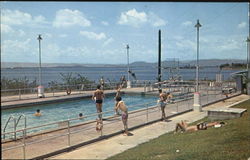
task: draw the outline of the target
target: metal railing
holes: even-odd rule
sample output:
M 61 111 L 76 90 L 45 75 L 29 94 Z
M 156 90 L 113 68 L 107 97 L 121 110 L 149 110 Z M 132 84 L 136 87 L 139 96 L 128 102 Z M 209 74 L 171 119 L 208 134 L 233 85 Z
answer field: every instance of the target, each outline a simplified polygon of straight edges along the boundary
M 20 115 L 19 116 L 16 120 L 16 117 L 12 115 L 9 116 L 8 120 L 7 120 L 3 129 L 3 139 L 5 139 L 5 134 L 6 136 L 5 132 L 8 125 L 11 119 L 12 120 L 13 120 L 14 139 L 15 141 L 17 138 L 17 133 L 16 135 L 17 129 L 18 124 L 22 117 L 24 120 L 24 128 L 28 127 L 27 126 L 27 122 L 26 117 L 24 114 L 22 114 Z
M 102 132 L 98 132 L 96 136 L 93 135 L 95 127 L 96 126 L 92 124 L 96 122 L 95 120 L 91 120 L 86 122 L 82 122 L 80 118 L 75 118 L 62 121 L 55 122 L 33 127 L 26 128 L 6 133 L 1 134 L 15 134 L 19 132 L 23 134 L 17 138 L 23 141 L 17 145 L 13 146 L 4 148 L 2 144 L 2 153 L 3 153 L 9 150 L 13 150 L 19 148 L 23 148 L 22 151 L 23 159 L 27 159 L 27 147 L 29 146 L 38 144 L 49 140 L 53 140 L 61 138 L 66 137 L 67 145 L 62 148 L 73 146 L 87 141 L 88 141 L 100 138 L 100 136 L 114 134 L 115 132 L 119 132 L 119 130 L 113 130 L 110 132 L 104 128 L 108 128 L 111 124 L 118 125 L 117 122 L 121 122 L 117 120 L 111 120 L 116 118 L 114 116 L 110 116 L 110 113 L 114 113 L 113 109 L 100 113 L 103 115 L 109 115 L 106 119 L 105 123 L 103 123 L 103 128 Z M 161 115 L 161 111 L 158 105 L 157 106 L 155 101 L 139 105 L 129 106 L 129 121 L 133 121 L 134 125 L 128 126 L 131 128 L 145 124 L 157 120 Z M 193 98 L 192 94 L 184 94 L 177 98 L 174 103 L 167 104 L 166 109 L 167 116 L 173 116 L 181 112 L 184 112 L 192 109 L 193 102 Z M 53 126 L 53 130 L 46 131 L 51 133 L 51 132 L 55 131 L 55 126 L 58 126 L 57 131 L 62 131 L 62 133 L 54 134 L 45 137 L 46 138 L 33 141 L 29 141 L 28 137 L 32 137 L 37 136 L 40 134 L 45 134 L 45 130 L 41 132 L 36 134 L 32 133 L 28 136 L 28 131 L 43 127 L 48 128 L 48 126 Z M 203 100 L 208 99 L 203 105 L 206 103 L 210 103 L 218 100 L 224 98 L 221 94 L 220 90 L 213 89 L 205 93 L 201 96 Z M 49 150 L 50 151 L 44 151 L 47 153 L 38 152 L 41 154 L 30 155 L 29 159 L 30 158 L 38 157 L 53 151 Z M 81 137 L 86 134 L 87 139 L 80 141 L 74 142 L 77 137 Z M 91 117 L 98 117 L 98 113 L 94 113 L 83 117 L 85 119 Z M 155 115 L 152 113 L 156 113 L 160 113 Z M 52 147 L 54 142 L 51 142 Z M 11 158 L 17 158 L 16 156 Z M 141 118 L 143 116 L 146 118 Z M 78 121 L 74 123 L 74 121 Z M 76 134 L 82 135 L 80 136 Z M 104 132 L 106 131 L 106 134 Z
M 59 85 L 56 87 L 45 87 L 44 90 L 45 97 L 51 97 L 64 96 L 68 95 L 67 92 L 67 88 L 70 88 L 70 95 L 77 95 L 82 94 L 87 91 L 92 91 L 96 89 L 97 84 L 79 84 L 77 85 Z M 15 89 L 1 90 L 1 101 L 3 102 L 7 102 L 11 101 L 20 100 L 34 99 L 39 98 L 38 93 L 38 88 L 24 88 L 20 89 Z M 104 89 L 107 90 L 115 90 L 117 86 L 118 82 L 110 82 L 104 84 Z M 140 81 L 136 81 L 134 82 L 133 83 L 133 87 L 138 87 L 145 86 L 146 82 Z

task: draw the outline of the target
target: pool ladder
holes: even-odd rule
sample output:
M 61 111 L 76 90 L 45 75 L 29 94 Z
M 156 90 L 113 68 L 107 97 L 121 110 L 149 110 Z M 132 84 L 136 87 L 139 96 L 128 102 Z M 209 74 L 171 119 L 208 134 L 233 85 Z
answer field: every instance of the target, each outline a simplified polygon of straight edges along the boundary
M 20 116 L 16 119 L 17 118 L 12 115 L 10 115 L 4 127 L 3 132 L 3 139 L 5 139 L 5 131 L 11 119 L 12 121 L 13 119 L 14 124 L 13 122 L 14 133 L 14 137 L 15 141 L 17 136 L 16 135 L 16 130 L 19 122 L 22 117 L 24 120 L 24 129 L 27 129 L 26 128 L 27 126 L 27 122 L 26 117 L 24 114 L 20 114 L 22 115 L 18 115 Z M 26 130 L 25 130 L 24 131 L 24 138 L 26 135 Z

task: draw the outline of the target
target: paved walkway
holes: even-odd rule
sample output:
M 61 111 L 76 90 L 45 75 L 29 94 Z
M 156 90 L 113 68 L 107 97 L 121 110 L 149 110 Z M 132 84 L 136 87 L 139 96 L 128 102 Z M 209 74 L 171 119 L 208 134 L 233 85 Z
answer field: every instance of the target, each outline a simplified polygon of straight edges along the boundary
M 170 118 L 171 122 L 159 122 L 131 131 L 132 136 L 128 136 L 118 135 L 111 138 L 87 145 L 70 152 L 61 154 L 53 157 L 47 159 L 105 159 L 111 156 L 113 156 L 137 145 L 158 137 L 163 134 L 173 131 L 175 127 L 175 124 L 181 120 L 187 120 L 191 123 L 204 118 L 207 114 L 207 110 L 216 108 L 225 107 L 230 107 L 233 105 L 249 99 L 250 96 L 246 95 L 242 95 L 228 99 L 224 102 L 219 102 L 208 106 L 203 108 L 203 112 L 194 112 L 194 111 Z

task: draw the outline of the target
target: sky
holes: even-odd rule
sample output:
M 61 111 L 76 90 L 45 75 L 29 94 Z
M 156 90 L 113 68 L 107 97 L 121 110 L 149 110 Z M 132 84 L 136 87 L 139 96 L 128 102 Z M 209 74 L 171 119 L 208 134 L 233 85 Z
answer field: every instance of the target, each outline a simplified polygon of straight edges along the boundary
M 39 42 L 37 38 L 41 33 L 41 59 L 42 63 L 56 63 L 123 64 L 127 64 L 127 52 L 126 45 L 129 44 L 129 62 L 143 61 L 148 62 L 158 62 L 158 33 L 161 29 L 161 38 L 162 44 L 161 48 L 162 60 L 167 60 L 175 58 L 181 60 L 195 60 L 197 56 L 197 29 L 195 25 L 198 19 L 202 26 L 199 29 L 199 59 L 247 59 L 247 51 L 246 40 L 249 33 L 248 3 L 244 2 L 235 3 L 223 2 L 155 2 L 92 2 L 48 1 L 44 2 L 40 1 L 27 2 L 17 1 L 1 1 L 1 62 L 28 62 L 39 63 Z

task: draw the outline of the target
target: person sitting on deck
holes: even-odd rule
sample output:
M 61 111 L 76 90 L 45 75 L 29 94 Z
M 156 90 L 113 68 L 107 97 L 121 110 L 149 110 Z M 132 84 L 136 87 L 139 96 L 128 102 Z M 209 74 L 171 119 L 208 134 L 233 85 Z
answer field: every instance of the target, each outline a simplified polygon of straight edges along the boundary
M 42 115 L 39 108 L 38 110 L 37 108 L 36 113 L 34 113 L 34 116 L 40 117 Z
M 181 121 L 181 122 L 176 124 L 175 132 L 173 133 L 177 133 L 179 129 L 183 132 L 190 131 L 206 130 L 207 128 L 212 127 L 222 127 L 220 126 L 225 125 L 225 122 L 212 122 L 208 123 L 204 122 L 199 123 L 196 125 L 188 126 L 187 122 L 185 121 Z

